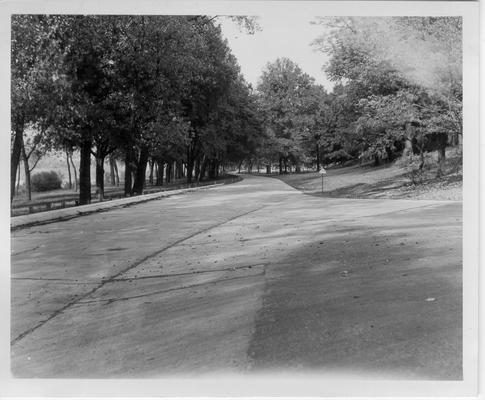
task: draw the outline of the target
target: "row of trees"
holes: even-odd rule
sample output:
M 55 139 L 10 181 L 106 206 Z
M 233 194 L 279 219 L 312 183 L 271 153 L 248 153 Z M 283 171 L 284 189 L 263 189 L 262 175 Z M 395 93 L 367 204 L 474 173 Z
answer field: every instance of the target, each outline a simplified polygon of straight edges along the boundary
M 18 15 L 12 17 L 12 111 L 11 198 L 13 198 L 16 174 L 22 157 L 26 166 L 26 181 L 29 167 L 28 157 L 24 157 L 26 131 L 31 128 L 36 132 L 33 140 L 45 149 L 59 149 L 71 154 L 76 150 L 80 153 L 79 183 L 81 204 L 89 203 L 91 196 L 91 155 L 96 159 L 96 187 L 104 191 L 104 164 L 107 157 L 114 154 L 125 163 L 124 188 L 127 195 L 142 193 L 148 163 L 156 166 L 158 184 L 163 177 L 163 168 L 183 165 L 188 182 L 201 179 L 206 175 L 215 176 L 223 162 L 236 161 L 253 152 L 262 136 L 256 101 L 251 89 L 242 78 L 238 66 L 213 18 L 205 16 L 66 16 Z M 251 18 L 233 17 L 234 21 L 250 30 L 255 28 Z
M 373 160 L 376 164 L 383 160 L 392 160 L 399 156 L 419 157 L 422 169 L 425 151 L 438 150 L 438 175 L 441 171 L 447 146 L 461 143 L 462 127 L 462 21 L 460 17 L 421 17 L 359 18 L 343 17 L 339 18 L 320 18 L 317 22 L 326 33 L 313 43 L 315 48 L 327 54 L 329 61 L 325 71 L 328 77 L 336 83 L 332 92 L 328 93 L 289 59 L 280 59 L 266 67 L 258 87 L 260 108 L 262 112 L 266 132 L 265 145 L 255 156 L 267 163 L 279 162 L 280 172 L 287 169 L 287 164 L 295 165 L 297 171 L 301 164 L 316 165 L 318 169 L 321 162 L 329 163 L 359 158 Z
M 302 165 L 312 166 L 353 159 L 392 160 L 399 156 L 418 157 L 422 169 L 426 151 L 438 150 L 440 175 L 447 145 L 460 143 L 462 133 L 462 20 L 458 17 L 320 18 L 317 22 L 325 33 L 312 44 L 329 57 L 326 75 L 336 83 L 330 94 L 291 60 L 282 58 L 268 64 L 255 91 L 242 78 L 236 60 L 222 37 L 216 17 L 200 16 L 43 16 L 24 15 L 12 17 L 12 198 L 20 159 L 24 159 L 26 180 L 41 151 L 52 148 L 64 151 L 71 160 L 73 151 L 80 152 L 80 204 L 89 203 L 91 194 L 90 162 L 93 155 L 96 163 L 96 186 L 103 192 L 105 159 L 122 159 L 125 165 L 124 189 L 127 196 L 142 192 L 148 164 L 151 178 L 161 185 L 164 176 L 185 174 L 188 182 L 215 176 L 223 164 L 265 163 L 269 172 L 275 163 L 282 173 L 293 167 L 298 171 Z M 245 17 L 231 17 L 251 33 L 255 28 L 254 20 Z M 36 134 L 26 136 L 29 129 Z
M 328 127 L 334 144 L 353 156 L 372 158 L 377 162 L 382 159 L 392 160 L 398 156 L 416 153 L 421 159 L 421 169 L 426 151 L 438 150 L 438 174 L 441 173 L 447 146 L 461 142 L 462 126 L 462 17 L 393 17 L 383 18 L 366 17 L 362 18 L 323 18 L 318 22 L 326 28 L 326 35 L 315 41 L 315 46 L 329 55 L 330 59 L 326 72 L 329 77 L 338 83 L 334 90 L 334 99 L 331 103 L 330 114 L 334 116 Z

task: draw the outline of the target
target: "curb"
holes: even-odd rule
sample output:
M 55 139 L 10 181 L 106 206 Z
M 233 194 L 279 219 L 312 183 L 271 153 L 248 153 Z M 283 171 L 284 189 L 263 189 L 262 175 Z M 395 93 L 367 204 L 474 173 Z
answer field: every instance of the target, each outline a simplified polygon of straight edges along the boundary
M 10 217 L 10 230 L 13 231 L 34 226 L 47 224 L 55 222 L 64 221 L 83 216 L 116 208 L 127 207 L 131 205 L 145 202 L 184 193 L 221 186 L 228 183 L 222 182 L 209 185 L 191 188 L 186 188 L 166 191 L 132 197 L 130 197 L 103 202 L 56 210 L 40 212 L 38 213 L 14 217 Z

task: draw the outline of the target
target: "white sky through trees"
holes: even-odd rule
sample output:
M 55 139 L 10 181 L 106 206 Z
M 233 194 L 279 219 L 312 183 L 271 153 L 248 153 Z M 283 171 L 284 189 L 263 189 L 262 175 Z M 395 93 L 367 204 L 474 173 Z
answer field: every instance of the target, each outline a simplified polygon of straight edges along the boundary
M 242 30 L 233 22 L 225 19 L 221 21 L 222 32 L 227 39 L 233 54 L 237 57 L 241 70 L 247 81 L 255 87 L 267 63 L 272 62 L 281 57 L 286 57 L 297 63 L 303 71 L 315 78 L 316 82 L 323 85 L 328 91 L 334 86 L 328 79 L 322 69 L 327 59 L 323 53 L 316 50 L 310 43 L 324 32 L 324 27 L 317 25 L 313 25 L 309 22 L 314 21 L 314 17 L 307 15 L 276 14 L 258 16 L 258 22 L 262 29 L 251 35 Z

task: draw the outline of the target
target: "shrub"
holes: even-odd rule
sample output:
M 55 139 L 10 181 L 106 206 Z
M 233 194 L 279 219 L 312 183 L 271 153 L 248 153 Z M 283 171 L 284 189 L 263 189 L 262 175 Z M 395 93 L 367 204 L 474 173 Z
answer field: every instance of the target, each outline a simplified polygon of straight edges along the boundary
M 329 163 L 334 163 L 345 162 L 351 160 L 353 157 L 344 150 L 342 149 L 335 151 L 330 153 L 325 156 L 325 161 Z
M 45 171 L 38 173 L 34 174 L 31 178 L 31 182 L 32 190 L 38 192 L 60 189 L 62 184 L 62 180 L 60 176 L 54 171 Z

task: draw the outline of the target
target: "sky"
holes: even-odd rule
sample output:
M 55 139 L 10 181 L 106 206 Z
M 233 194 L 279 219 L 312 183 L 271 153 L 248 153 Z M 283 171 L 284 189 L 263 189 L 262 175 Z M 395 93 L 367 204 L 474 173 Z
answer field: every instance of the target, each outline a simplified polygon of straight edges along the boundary
M 258 16 L 258 22 L 262 29 L 252 35 L 240 30 L 238 26 L 229 20 L 221 20 L 222 31 L 239 63 L 242 72 L 247 81 L 256 87 L 262 72 L 268 62 L 272 62 L 281 57 L 286 57 L 297 63 L 303 71 L 315 78 L 316 82 L 323 85 L 327 90 L 331 90 L 333 85 L 327 78 L 321 67 L 326 63 L 327 57 L 321 51 L 315 51 L 314 47 L 310 45 L 313 40 L 322 35 L 324 27 L 310 24 L 314 17 L 306 15 L 282 14 L 275 13 L 268 15 Z

